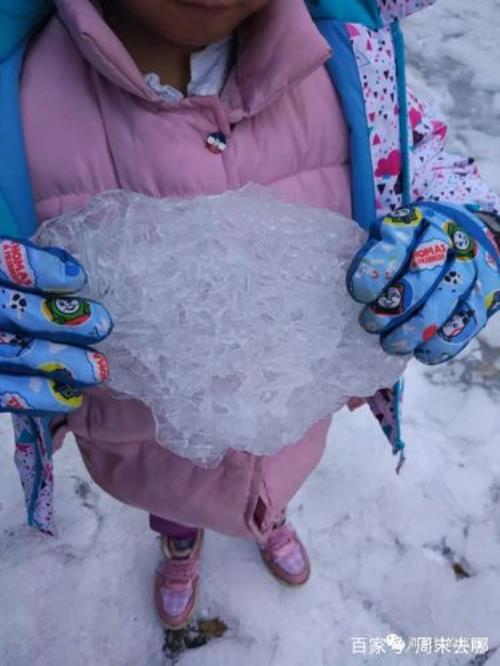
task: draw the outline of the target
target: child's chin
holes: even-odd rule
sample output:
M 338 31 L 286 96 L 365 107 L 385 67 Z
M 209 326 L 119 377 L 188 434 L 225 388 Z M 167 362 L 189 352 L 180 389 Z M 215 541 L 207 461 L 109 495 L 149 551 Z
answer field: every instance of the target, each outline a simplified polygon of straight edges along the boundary
M 217 42 L 230 35 L 240 22 L 234 12 L 230 10 L 210 10 L 201 8 L 197 6 L 175 2 L 159 14 L 141 17 L 143 22 L 150 30 L 173 44 L 191 49 L 200 49 L 211 43 Z
M 192 49 L 198 49 L 212 43 L 217 42 L 232 34 L 237 27 L 248 17 L 267 4 L 270 0 L 248 0 L 244 2 L 213 4 L 205 3 L 201 0 L 170 0 L 162 5 L 161 10 L 156 10 L 154 15 L 148 17 L 142 16 L 143 21 L 147 23 L 149 28 L 169 41 L 175 44 Z

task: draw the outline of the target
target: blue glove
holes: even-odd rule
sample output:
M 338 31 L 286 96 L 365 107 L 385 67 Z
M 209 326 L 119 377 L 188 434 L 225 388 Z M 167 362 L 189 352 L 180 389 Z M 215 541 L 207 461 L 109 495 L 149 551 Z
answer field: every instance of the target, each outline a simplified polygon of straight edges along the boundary
M 78 262 L 63 250 L 56 248 L 39 248 L 30 243 L 0 236 L 0 411 L 15 412 L 34 415 L 50 415 L 69 412 L 81 405 L 82 389 L 99 384 L 108 376 L 107 361 L 102 354 L 88 346 L 104 339 L 112 330 L 111 317 L 104 307 L 96 302 L 74 296 L 86 283 L 85 271 Z
M 356 301 L 366 304 L 360 316 L 360 323 L 367 332 L 380 335 L 382 348 L 389 354 L 414 357 L 427 364 L 437 364 L 453 358 L 479 333 L 492 315 L 500 309 L 500 277 L 499 228 L 496 216 L 473 212 L 462 207 L 432 202 L 423 202 L 398 210 L 379 220 L 370 233 L 370 238 L 356 255 L 348 272 L 347 285 L 350 293 Z

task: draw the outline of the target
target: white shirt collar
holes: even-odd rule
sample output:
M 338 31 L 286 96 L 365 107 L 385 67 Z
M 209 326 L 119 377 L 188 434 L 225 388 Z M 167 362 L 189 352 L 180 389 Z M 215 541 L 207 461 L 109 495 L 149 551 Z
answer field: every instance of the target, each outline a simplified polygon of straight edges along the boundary
M 209 45 L 203 49 L 192 54 L 190 63 L 191 77 L 187 87 L 187 96 L 195 96 L 218 95 L 223 87 L 231 64 L 234 40 L 233 36 L 229 36 L 218 42 Z M 162 84 L 158 75 L 153 72 L 145 75 L 144 78 L 147 85 L 166 101 L 175 102 L 181 101 L 185 96 L 181 91 L 167 84 Z

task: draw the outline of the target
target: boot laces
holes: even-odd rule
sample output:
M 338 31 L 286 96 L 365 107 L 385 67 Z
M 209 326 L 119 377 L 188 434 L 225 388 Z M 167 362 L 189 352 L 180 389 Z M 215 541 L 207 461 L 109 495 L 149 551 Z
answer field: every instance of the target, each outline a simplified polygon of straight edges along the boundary
M 296 538 L 293 530 L 289 525 L 285 524 L 280 527 L 274 529 L 271 533 L 265 546 L 265 549 L 271 552 L 275 558 L 282 558 L 289 554 L 296 546 Z
M 170 558 L 164 563 L 163 572 L 164 582 L 171 588 L 181 590 L 191 587 L 194 580 L 197 574 L 198 564 L 196 559 L 192 558 L 180 558 L 178 559 Z

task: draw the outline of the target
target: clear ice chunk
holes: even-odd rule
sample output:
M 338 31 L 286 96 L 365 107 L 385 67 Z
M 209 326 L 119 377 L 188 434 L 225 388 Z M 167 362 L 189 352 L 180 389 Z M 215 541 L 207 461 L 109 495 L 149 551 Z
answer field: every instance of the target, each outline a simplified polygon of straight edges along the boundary
M 403 372 L 404 363 L 382 352 L 377 337 L 364 333 L 358 322 L 360 307 L 346 293 L 345 270 L 366 235 L 353 221 L 326 210 L 282 202 L 261 187 L 248 186 L 242 190 L 187 199 L 176 198 L 158 199 L 119 190 L 98 195 L 86 208 L 43 223 L 34 240 L 40 244 L 64 247 L 83 263 L 90 279 L 85 293 L 107 305 L 116 323 L 112 335 L 100 347 L 110 360 L 111 374 L 107 384 L 119 395 L 135 396 L 150 407 L 156 419 L 158 442 L 178 454 L 206 466 L 215 465 L 230 448 L 268 456 L 300 438 L 317 419 L 339 410 L 350 396 L 369 396 L 381 387 L 391 386 Z

